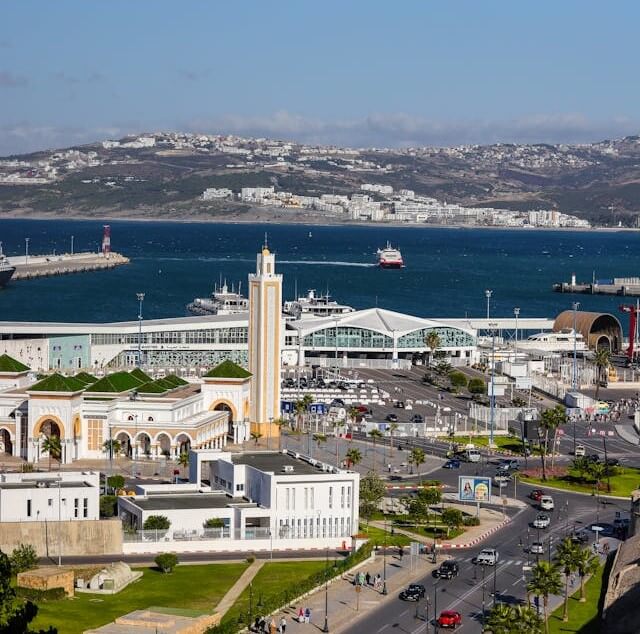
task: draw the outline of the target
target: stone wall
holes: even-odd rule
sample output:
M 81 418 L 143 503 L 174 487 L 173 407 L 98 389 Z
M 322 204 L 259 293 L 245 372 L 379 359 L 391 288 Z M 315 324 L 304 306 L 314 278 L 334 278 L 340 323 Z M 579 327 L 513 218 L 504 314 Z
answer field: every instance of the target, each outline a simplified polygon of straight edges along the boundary
M 74 597 L 74 572 L 71 570 L 66 570 L 55 568 L 40 568 L 17 574 L 17 587 L 26 588 L 44 591 L 56 588 L 63 588 L 67 596 Z
M 0 551 L 10 554 L 12 550 L 21 544 L 32 544 L 39 557 L 46 557 L 57 558 L 61 551 L 62 556 L 105 555 L 122 555 L 122 524 L 118 518 L 108 520 L 90 520 L 54 522 L 11 522 L 3 523 L 0 532 Z

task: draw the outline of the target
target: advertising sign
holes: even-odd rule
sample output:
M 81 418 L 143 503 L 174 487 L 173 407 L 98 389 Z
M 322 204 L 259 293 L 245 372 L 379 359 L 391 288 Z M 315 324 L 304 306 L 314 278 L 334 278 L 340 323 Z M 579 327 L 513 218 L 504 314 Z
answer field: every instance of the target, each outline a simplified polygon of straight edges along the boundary
M 458 495 L 460 501 L 481 502 L 488 502 L 490 498 L 491 486 L 491 478 L 487 477 L 459 476 L 459 486 Z

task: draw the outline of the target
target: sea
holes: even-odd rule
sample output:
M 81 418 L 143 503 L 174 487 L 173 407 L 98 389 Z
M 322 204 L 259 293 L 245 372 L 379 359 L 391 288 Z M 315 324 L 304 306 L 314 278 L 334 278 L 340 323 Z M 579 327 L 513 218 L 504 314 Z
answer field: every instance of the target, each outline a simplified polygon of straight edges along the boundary
M 113 270 L 13 282 L 0 293 L 0 321 L 106 322 L 136 320 L 138 312 L 136 293 L 145 292 L 143 315 L 145 319 L 186 316 L 186 306 L 193 298 L 208 296 L 221 281 L 246 292 L 248 274 L 256 270 L 256 254 L 265 242 L 276 255 L 277 270 L 283 274 L 285 300 L 314 288 L 358 309 L 378 307 L 428 318 L 486 317 L 485 289 L 492 290 L 490 308 L 491 316 L 511 316 L 516 305 L 522 317 L 553 317 L 579 300 L 581 309 L 617 313 L 622 297 L 559 294 L 551 290 L 554 282 L 568 281 L 573 272 L 581 282 L 607 278 L 640 276 L 640 233 L 628 231 L 566 231 L 517 229 L 362 226 L 336 226 L 123 221 L 110 221 L 112 249 L 132 259 L 130 264 Z M 29 254 L 69 253 L 73 235 L 75 252 L 100 249 L 103 222 L 90 220 L 40 220 L 0 219 L 0 236 L 6 255 L 24 254 L 25 238 L 29 238 Z M 401 249 L 406 266 L 401 270 L 383 270 L 375 266 L 376 250 L 388 242 Z

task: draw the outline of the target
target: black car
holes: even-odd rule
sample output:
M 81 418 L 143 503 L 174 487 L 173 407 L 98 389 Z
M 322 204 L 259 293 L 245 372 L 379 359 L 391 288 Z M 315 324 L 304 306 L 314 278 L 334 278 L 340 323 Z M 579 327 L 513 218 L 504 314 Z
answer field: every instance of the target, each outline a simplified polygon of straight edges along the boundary
M 570 538 L 573 543 L 579 545 L 583 544 L 588 543 L 589 539 L 589 535 L 584 530 L 580 530 L 573 533 Z
M 592 454 L 590 454 L 585 456 L 586 460 L 590 462 L 596 463 L 600 462 L 600 456 L 596 453 Z
M 620 460 L 616 458 L 608 458 L 605 465 L 615 467 L 620 466 Z
M 424 421 L 423 417 L 419 414 L 415 414 L 412 418 L 411 421 L 414 423 L 418 424 L 422 424 Z
M 432 575 L 436 578 L 447 579 L 451 579 L 457 576 L 459 572 L 459 568 L 457 563 L 452 560 L 446 560 L 441 564 L 439 568 L 432 571 Z
M 394 423 L 398 421 L 398 416 L 395 414 L 391 413 L 386 416 L 386 420 L 389 422 L 393 422 Z
M 410 584 L 406 589 L 400 592 L 399 598 L 404 601 L 418 601 L 425 597 L 426 591 L 425 585 L 417 584 Z

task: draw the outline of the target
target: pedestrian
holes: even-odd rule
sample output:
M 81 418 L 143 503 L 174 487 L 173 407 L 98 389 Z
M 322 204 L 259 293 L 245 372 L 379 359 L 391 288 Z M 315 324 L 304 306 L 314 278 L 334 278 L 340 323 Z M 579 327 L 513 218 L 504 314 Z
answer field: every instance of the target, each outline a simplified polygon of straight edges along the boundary
M 309 607 L 308 606 L 305 610 L 305 623 L 310 623 L 311 615 L 311 611 Z
M 576 579 L 575 574 L 571 574 L 570 579 L 570 583 L 571 587 L 574 587 Z
M 401 561 L 402 561 L 404 554 L 404 549 L 401 545 L 399 548 L 399 557 Z
M 367 572 L 365 576 L 366 581 L 366 585 L 369 586 L 371 581 L 371 577 L 369 572 Z
M 302 608 L 303 607 L 301 607 L 298 612 L 298 621 L 299 623 L 303 623 L 304 621 L 304 612 Z
M 254 631 L 259 632 L 261 631 L 260 622 L 261 624 L 261 618 L 258 614 L 258 616 L 256 616 L 253 627 Z
M 280 621 L 280 630 L 281 634 L 285 634 L 286 632 L 287 622 L 285 616 L 283 615 Z
M 269 633 L 272 634 L 276 634 L 277 630 L 275 619 L 272 617 L 270 622 L 269 625 Z

